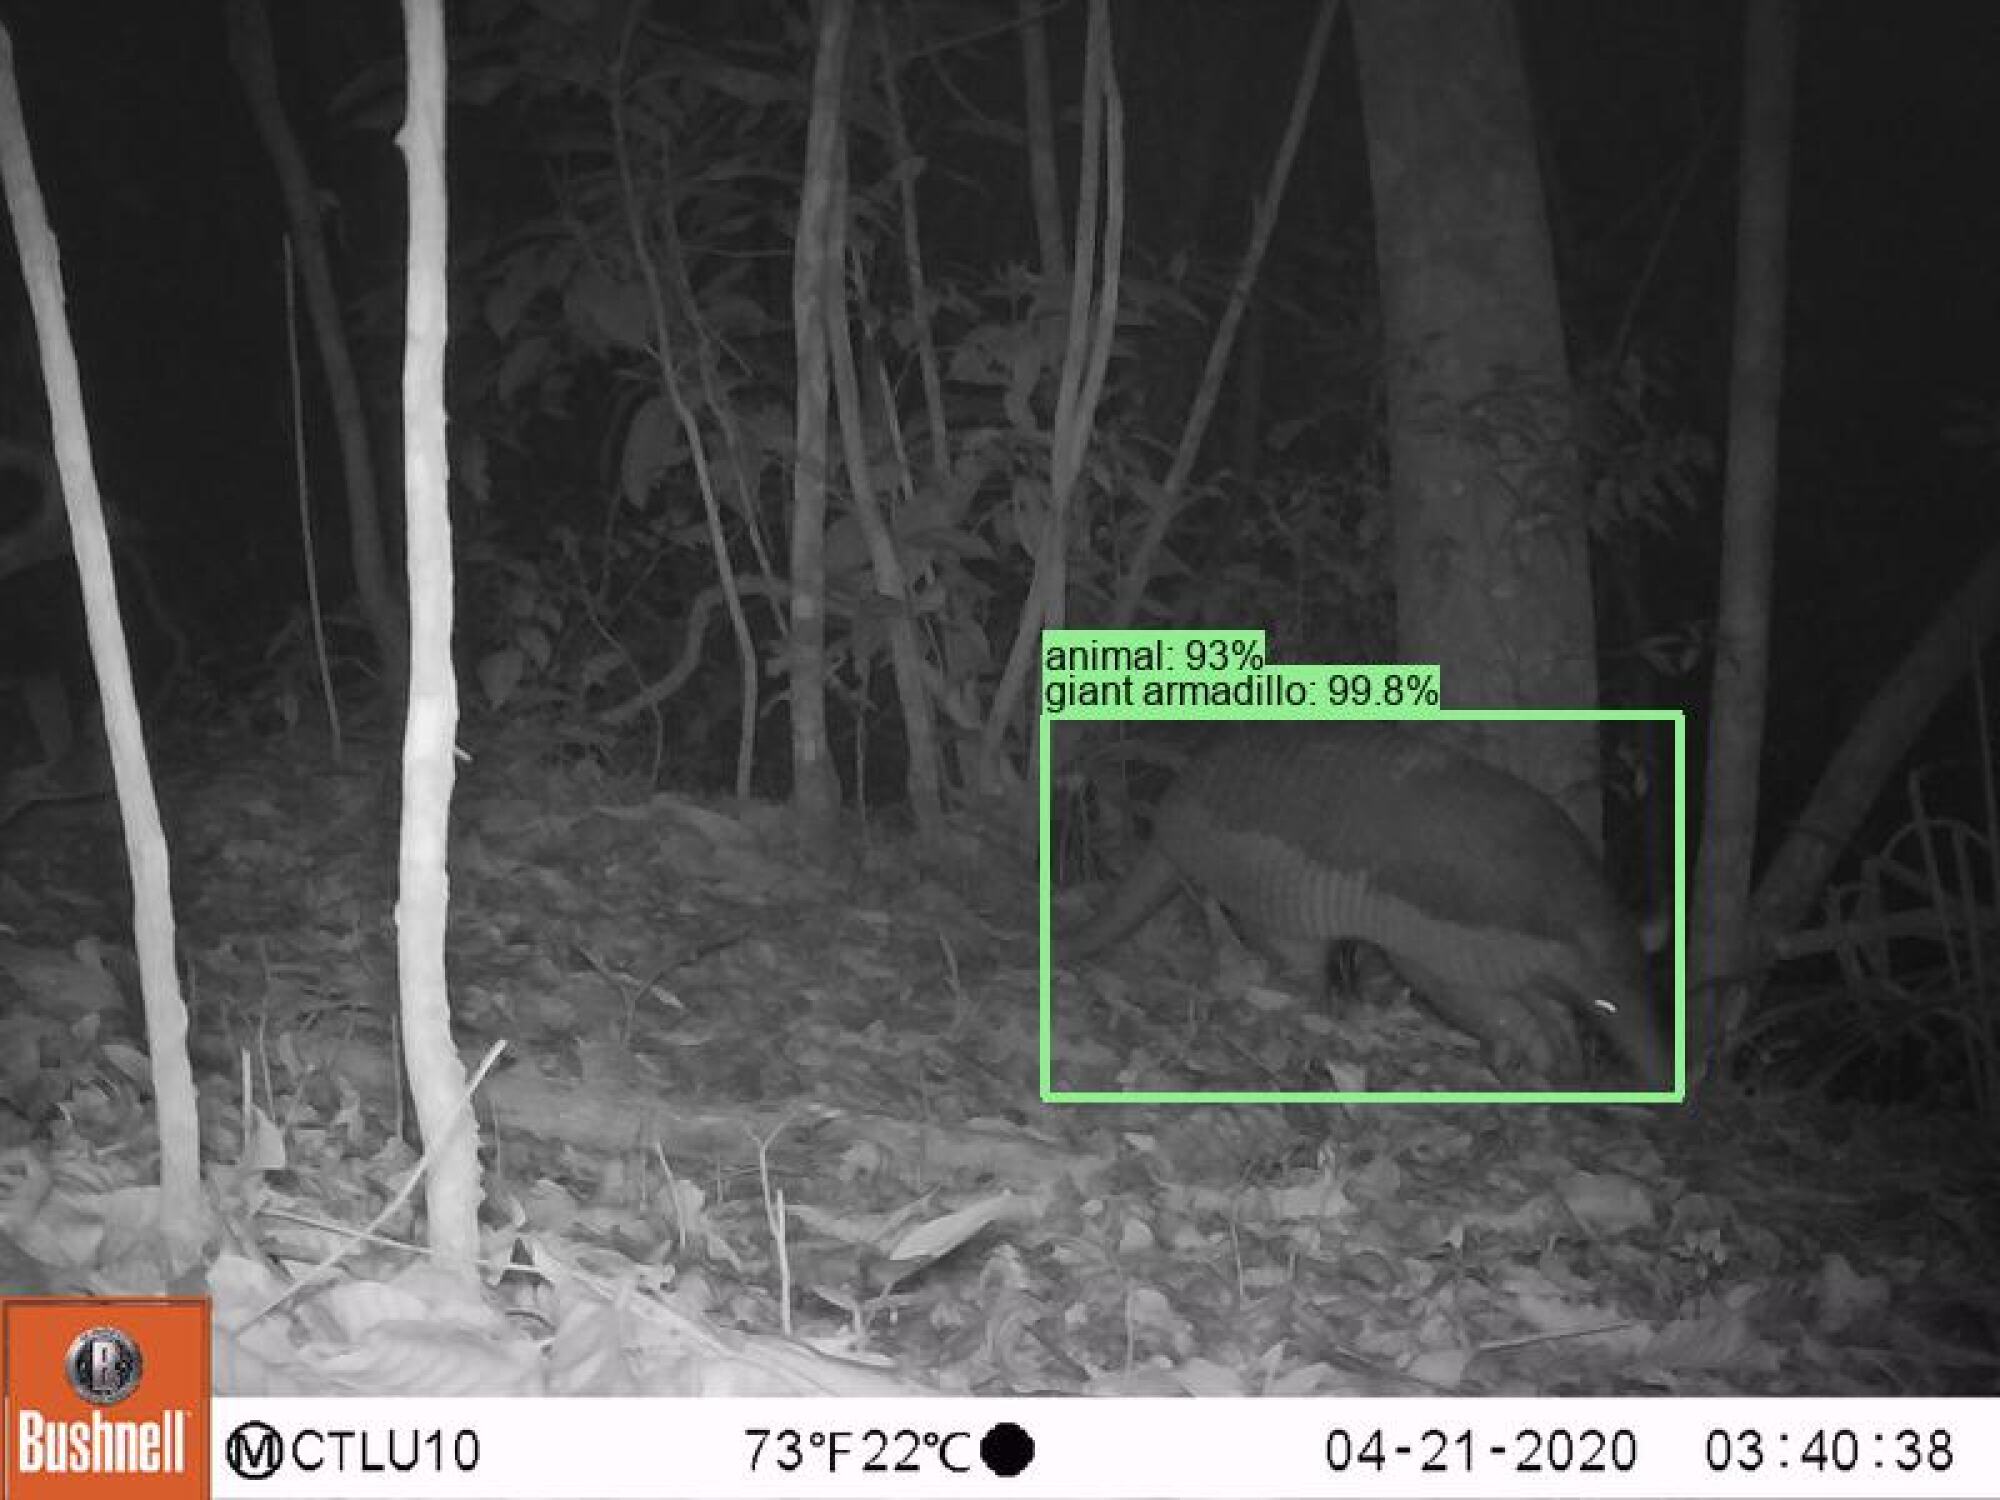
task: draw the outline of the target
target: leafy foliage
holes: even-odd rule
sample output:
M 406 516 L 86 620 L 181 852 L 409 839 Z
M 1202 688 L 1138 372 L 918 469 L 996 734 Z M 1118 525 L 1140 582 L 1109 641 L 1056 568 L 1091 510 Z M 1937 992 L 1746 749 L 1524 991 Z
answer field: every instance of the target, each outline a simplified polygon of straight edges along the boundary
M 528 0 L 485 0 L 471 8 L 454 65 L 465 171 L 489 188 L 462 234 L 453 325 L 456 470 L 465 484 L 466 648 L 487 710 L 539 717 L 610 749 L 635 697 L 692 649 L 700 656 L 654 734 L 723 754 L 739 689 L 729 633 L 705 628 L 702 599 L 717 583 L 716 543 L 702 489 L 704 469 L 730 568 L 745 587 L 753 650 L 783 705 L 785 535 L 795 470 L 792 240 L 812 43 L 798 6 L 750 3 L 724 41 L 643 7 L 630 15 Z M 881 15 L 889 56 L 900 59 L 897 119 L 880 84 L 884 35 L 866 26 L 850 62 L 846 303 L 860 377 L 865 476 L 886 510 L 926 653 L 927 680 L 948 725 L 969 734 L 986 715 L 1051 507 L 1047 443 L 1065 342 L 1066 281 L 1031 269 L 1019 136 L 1009 128 L 968 128 L 964 77 L 1012 82 L 1019 50 L 983 9 L 942 4 Z M 1345 244 L 1309 256 L 1259 297 L 1298 331 L 1279 406 L 1237 393 L 1258 435 L 1229 468 L 1199 468 L 1146 592 L 1141 618 L 1191 624 L 1263 621 L 1292 660 L 1382 656 L 1392 640 L 1384 469 L 1364 254 Z M 1135 248 L 1124 271 L 1113 360 L 1068 534 L 1071 619 L 1103 618 L 1146 523 L 1230 267 L 1183 254 L 1153 265 Z M 1521 387 L 1496 391 L 1475 416 L 1496 452 L 1587 475 L 1601 534 L 1665 528 L 1692 509 L 1709 456 L 1700 441 L 1660 424 L 1658 382 L 1632 359 L 1567 405 Z M 882 717 L 888 621 L 843 473 L 834 473 L 826 539 L 829 646 L 850 740 Z M 356 80 L 344 103 L 356 123 L 393 122 L 388 75 Z M 924 262 L 914 305 L 901 193 L 913 186 Z M 925 341 L 936 348 L 943 406 L 931 420 L 920 377 Z M 873 764 L 893 777 L 901 736 L 887 734 Z

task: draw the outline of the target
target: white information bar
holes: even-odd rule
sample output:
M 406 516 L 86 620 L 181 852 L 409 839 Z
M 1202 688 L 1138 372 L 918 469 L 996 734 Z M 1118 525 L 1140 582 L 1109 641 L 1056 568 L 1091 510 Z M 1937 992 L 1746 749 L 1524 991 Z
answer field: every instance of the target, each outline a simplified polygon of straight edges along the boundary
M 2000 1496 L 2000 1399 L 942 1399 L 690 1399 L 217 1399 L 213 1413 L 214 1495 L 278 1500 L 463 1497 L 467 1500 L 727 1500 L 731 1497 L 1013 1496 L 1028 1500 L 1275 1500 L 1336 1495 L 1360 1500 L 1528 1497 L 1732 1500 Z

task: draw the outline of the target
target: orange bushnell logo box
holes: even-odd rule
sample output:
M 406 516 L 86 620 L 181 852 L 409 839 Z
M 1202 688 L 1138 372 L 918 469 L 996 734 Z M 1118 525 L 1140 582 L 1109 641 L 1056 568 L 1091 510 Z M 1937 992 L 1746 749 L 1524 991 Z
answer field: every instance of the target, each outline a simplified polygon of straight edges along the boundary
M 0 1434 L 0 1500 L 206 1500 L 209 1495 L 209 1305 L 206 1299 L 35 1298 L 0 1301 L 0 1412 L 4 1412 L 4 1434 Z

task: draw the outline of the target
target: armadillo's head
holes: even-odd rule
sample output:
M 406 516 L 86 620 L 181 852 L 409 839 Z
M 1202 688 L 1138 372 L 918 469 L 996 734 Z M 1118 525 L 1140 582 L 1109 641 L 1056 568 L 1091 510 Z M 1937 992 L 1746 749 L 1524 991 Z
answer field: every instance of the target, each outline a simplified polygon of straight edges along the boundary
M 1621 917 L 1618 923 L 1596 926 L 1578 936 L 1594 981 L 1589 990 L 1590 1011 L 1595 1025 L 1619 1052 L 1635 1076 L 1634 1082 L 1649 1090 L 1668 1091 L 1674 1084 L 1674 1060 L 1668 1022 L 1672 1009 L 1653 990 L 1636 930 Z

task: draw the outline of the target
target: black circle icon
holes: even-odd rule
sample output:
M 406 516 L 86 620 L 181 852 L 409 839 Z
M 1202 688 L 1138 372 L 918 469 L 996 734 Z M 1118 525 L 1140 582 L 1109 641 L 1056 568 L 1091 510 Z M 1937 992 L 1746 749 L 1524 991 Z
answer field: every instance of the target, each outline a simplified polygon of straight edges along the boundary
M 1011 1422 L 1001 1422 L 993 1425 L 982 1438 L 980 1444 L 980 1457 L 990 1471 L 1000 1477 L 1015 1478 L 1029 1467 L 1035 1455 L 1035 1442 L 1023 1427 Z

